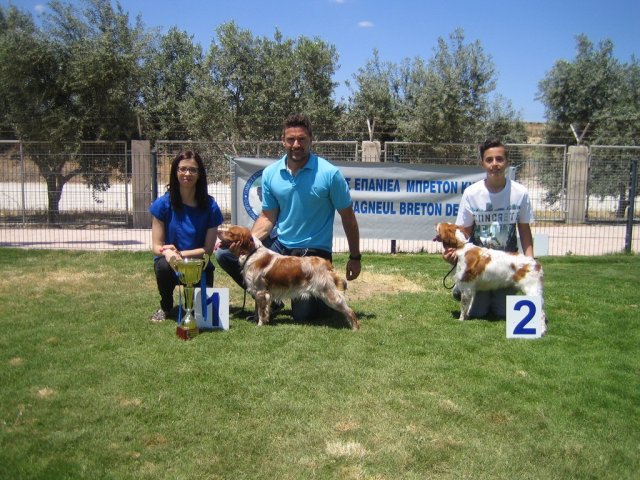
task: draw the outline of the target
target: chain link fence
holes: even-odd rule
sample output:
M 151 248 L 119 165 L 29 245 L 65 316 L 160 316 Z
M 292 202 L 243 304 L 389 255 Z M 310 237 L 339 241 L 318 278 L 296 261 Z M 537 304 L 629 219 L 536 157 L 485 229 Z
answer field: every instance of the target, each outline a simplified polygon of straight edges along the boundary
M 281 142 L 226 142 L 158 141 L 153 150 L 143 150 L 136 162 L 136 153 L 128 149 L 126 142 L 85 142 L 79 147 L 52 151 L 50 144 L 1 141 L 0 147 L 0 246 L 51 248 L 78 248 L 98 250 L 120 249 L 143 250 L 150 248 L 148 205 L 156 195 L 162 195 L 166 189 L 171 161 L 180 150 L 189 149 L 198 151 L 206 164 L 210 193 L 220 205 L 227 220 L 231 219 L 230 158 L 237 156 L 271 158 L 280 158 L 283 153 Z M 583 254 L 602 254 L 626 250 L 640 252 L 639 227 L 635 225 L 632 236 L 628 238 L 629 228 L 640 221 L 640 211 L 636 194 L 634 218 L 630 219 L 630 165 L 640 157 L 640 147 L 618 147 L 590 146 L 585 161 L 584 178 L 570 173 L 571 148 L 561 145 L 508 144 L 509 157 L 516 179 L 528 188 L 535 212 L 536 222 L 533 228 L 537 243 L 550 255 Z M 413 163 L 441 165 L 479 165 L 477 144 L 443 144 L 435 145 L 401 142 L 387 142 L 381 150 L 380 161 L 387 163 Z M 430 240 L 398 241 L 362 239 L 362 251 L 391 252 L 439 252 L 441 247 Z M 323 141 L 314 143 L 316 153 L 333 161 L 362 162 L 362 144 L 354 141 Z M 334 247 L 336 251 L 347 251 L 346 240 L 337 237 Z M 576 204 L 584 210 L 577 222 L 570 214 Z
M 515 172 L 515 179 L 527 187 L 533 204 L 537 222 L 564 221 L 566 206 L 563 195 L 549 196 L 547 182 L 552 181 L 555 189 L 556 184 L 561 193 L 567 189 L 564 180 L 566 176 L 567 150 L 564 145 L 520 144 L 508 144 L 508 151 L 509 161 Z M 403 142 L 387 142 L 385 148 L 384 162 L 464 166 L 474 166 L 480 163 L 478 146 L 474 144 L 449 144 L 433 145 Z
M 77 146 L 54 150 L 51 144 L 43 142 L 0 141 L 0 183 L 2 190 L 0 205 L 0 226 L 49 226 L 74 228 L 97 227 L 127 227 L 130 208 L 129 181 L 130 166 L 126 142 L 84 142 Z
M 632 162 L 640 160 L 640 147 L 600 146 L 592 146 L 589 150 L 589 176 L 587 202 L 587 221 L 592 222 L 618 222 L 626 219 L 630 202 L 629 193 L 632 181 L 630 177 L 630 166 Z M 635 217 L 639 214 L 636 208 Z

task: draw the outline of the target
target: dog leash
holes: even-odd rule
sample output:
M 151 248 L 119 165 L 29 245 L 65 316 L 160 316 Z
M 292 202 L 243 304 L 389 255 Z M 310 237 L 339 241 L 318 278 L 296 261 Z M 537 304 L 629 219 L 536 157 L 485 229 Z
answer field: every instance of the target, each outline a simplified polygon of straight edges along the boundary
M 442 281 L 444 288 L 448 289 L 449 290 L 453 289 L 455 286 L 455 281 L 449 288 L 446 284 L 446 278 L 454 271 L 457 266 L 458 259 L 456 257 L 456 259 L 452 267 L 448 273 L 444 276 Z

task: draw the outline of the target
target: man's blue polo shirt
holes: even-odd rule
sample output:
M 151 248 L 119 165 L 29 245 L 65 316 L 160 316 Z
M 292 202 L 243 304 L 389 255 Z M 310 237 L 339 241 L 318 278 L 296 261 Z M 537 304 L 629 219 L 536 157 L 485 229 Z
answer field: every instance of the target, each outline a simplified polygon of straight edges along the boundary
M 326 160 L 312 153 L 306 165 L 293 176 L 287 169 L 286 155 L 275 163 L 265 168 L 262 174 L 263 210 L 279 210 L 277 221 L 277 231 L 280 242 L 287 248 L 314 248 L 332 252 L 334 212 L 349 207 L 352 203 L 347 182 L 339 169 Z

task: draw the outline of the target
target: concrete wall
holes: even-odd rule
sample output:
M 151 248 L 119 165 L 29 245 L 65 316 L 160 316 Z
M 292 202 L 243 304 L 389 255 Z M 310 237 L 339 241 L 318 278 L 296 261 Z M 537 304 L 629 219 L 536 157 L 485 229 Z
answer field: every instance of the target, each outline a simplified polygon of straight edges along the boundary
M 586 216 L 587 195 L 588 189 L 589 159 L 589 151 L 587 146 L 571 146 L 569 149 L 568 170 L 567 187 L 567 211 L 566 224 L 575 224 L 584 223 Z

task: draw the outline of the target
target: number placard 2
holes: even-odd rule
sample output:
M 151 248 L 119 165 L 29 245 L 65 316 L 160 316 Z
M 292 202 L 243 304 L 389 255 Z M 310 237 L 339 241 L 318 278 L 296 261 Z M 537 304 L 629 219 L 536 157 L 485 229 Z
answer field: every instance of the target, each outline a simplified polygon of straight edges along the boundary
M 520 338 L 529 339 L 542 338 L 544 331 L 542 312 L 542 299 L 540 296 L 508 295 L 506 298 L 506 338 Z

